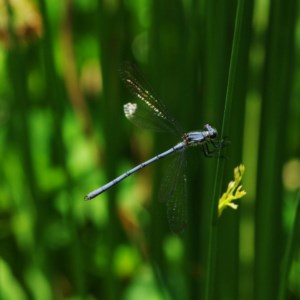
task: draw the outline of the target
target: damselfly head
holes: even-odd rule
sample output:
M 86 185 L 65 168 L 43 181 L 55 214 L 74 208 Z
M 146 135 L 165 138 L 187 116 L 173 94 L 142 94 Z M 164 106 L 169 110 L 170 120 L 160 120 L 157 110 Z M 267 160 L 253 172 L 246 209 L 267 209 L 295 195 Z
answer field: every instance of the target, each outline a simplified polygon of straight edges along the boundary
M 214 139 L 218 137 L 218 133 L 217 130 L 210 125 L 209 124 L 205 124 L 204 127 L 204 128 L 207 132 L 207 136 L 212 139 Z

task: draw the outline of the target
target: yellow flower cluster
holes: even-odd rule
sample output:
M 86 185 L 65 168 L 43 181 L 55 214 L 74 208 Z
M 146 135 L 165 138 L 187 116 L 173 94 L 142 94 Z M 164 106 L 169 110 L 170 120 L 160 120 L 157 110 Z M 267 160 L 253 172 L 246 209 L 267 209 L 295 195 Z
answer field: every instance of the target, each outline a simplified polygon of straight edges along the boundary
M 238 205 L 232 202 L 234 201 L 241 198 L 246 195 L 246 191 L 242 190 L 242 185 L 240 185 L 241 180 L 245 170 L 245 166 L 242 164 L 240 165 L 234 169 L 234 181 L 230 181 L 228 185 L 227 191 L 223 194 L 219 201 L 218 208 L 218 212 L 219 218 L 226 207 L 227 206 L 231 207 L 233 209 L 237 209 Z

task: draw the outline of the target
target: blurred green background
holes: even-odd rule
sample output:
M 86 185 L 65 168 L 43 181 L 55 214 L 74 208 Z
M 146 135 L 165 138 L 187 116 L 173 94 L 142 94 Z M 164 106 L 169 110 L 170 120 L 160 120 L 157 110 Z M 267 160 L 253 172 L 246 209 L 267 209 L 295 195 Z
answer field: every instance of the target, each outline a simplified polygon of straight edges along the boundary
M 164 0 L 72 0 L 58 1 L 0 0 L 0 295 L 0 299 L 150 299 L 300 299 L 300 193 L 300 45 L 299 0 L 168 1 Z M 83 199 L 86 194 L 139 163 L 175 145 L 178 141 L 171 136 L 133 127 L 123 115 L 122 106 L 133 98 L 120 82 L 119 70 L 125 60 L 138 66 L 155 93 L 178 119 L 187 131 L 203 128 L 203 124 L 210 123 L 232 142 L 226 150 L 227 159 L 206 159 L 197 148 L 188 151 L 188 228 L 179 236 L 170 233 L 164 206 L 157 197 L 164 172 L 173 158 L 167 158 L 142 170 L 92 201 L 87 202 Z M 233 169 L 241 163 L 246 166 L 243 187 L 248 194 L 238 202 L 238 210 L 226 209 L 220 219 L 215 220 L 215 205 L 233 177 Z

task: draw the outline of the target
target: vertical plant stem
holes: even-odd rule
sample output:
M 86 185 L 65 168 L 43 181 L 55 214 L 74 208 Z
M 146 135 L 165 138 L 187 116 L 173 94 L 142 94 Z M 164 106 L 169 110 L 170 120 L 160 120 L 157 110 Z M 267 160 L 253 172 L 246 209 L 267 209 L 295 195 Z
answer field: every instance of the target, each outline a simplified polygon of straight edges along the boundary
M 242 161 L 244 133 L 244 127 L 246 98 L 248 85 L 249 63 L 249 55 L 252 38 L 252 24 L 254 1 L 251 0 L 242 2 L 241 16 L 239 18 L 240 24 L 237 24 L 239 31 L 239 41 L 235 77 L 235 85 L 232 96 L 232 104 L 229 130 L 231 143 L 229 149 L 228 159 L 224 170 L 224 178 L 230 178 L 235 167 L 239 165 Z M 238 211 L 228 210 L 220 220 L 218 224 L 217 235 L 217 246 L 216 279 L 215 283 L 219 291 L 218 299 L 228 299 L 235 300 L 242 298 L 239 294 L 240 278 L 240 215 L 241 209 L 236 210 Z
M 120 102 L 120 83 L 119 72 L 121 57 L 121 49 L 122 19 L 120 15 L 121 6 L 117 6 L 110 10 L 109 4 L 105 1 L 99 1 L 97 8 L 98 20 L 97 18 L 99 48 L 102 52 L 99 52 L 99 60 L 101 64 L 101 69 L 103 81 L 103 95 L 101 109 L 102 125 L 105 141 L 105 153 L 104 166 L 107 178 L 115 178 L 117 174 L 117 162 L 120 161 L 121 155 L 122 136 L 120 130 L 114 130 L 121 128 L 122 114 Z M 121 231 L 119 219 L 117 213 L 117 196 L 116 189 L 112 189 L 108 191 L 108 207 L 109 221 L 107 231 L 107 245 L 108 247 L 106 273 L 104 279 L 104 293 L 106 299 L 116 299 L 120 298 L 121 289 L 120 284 L 115 273 L 114 262 L 115 253 L 121 240 Z
M 291 89 L 293 80 L 294 40 L 297 1 L 293 0 L 285 1 L 275 0 L 271 2 L 266 47 L 266 53 L 262 93 L 261 133 L 260 138 L 257 181 L 257 197 L 255 223 L 254 299 L 259 300 L 275 299 L 278 295 L 280 272 L 279 263 L 282 258 L 283 249 L 282 208 L 282 167 L 286 150 L 287 110 L 291 96 Z
M 283 261 L 281 268 L 280 285 L 279 287 L 278 300 L 282 300 L 286 299 L 286 293 L 288 278 L 293 257 L 295 246 L 300 235 L 300 191 L 299 189 L 297 196 L 296 195 L 295 215 L 291 232 L 290 232 L 287 240 L 287 244 Z
M 214 298 L 213 293 L 215 277 L 214 269 L 215 270 L 217 247 L 217 229 L 216 225 L 218 200 L 220 193 L 222 184 L 224 169 L 224 160 L 218 159 L 216 170 L 215 181 L 213 196 L 213 200 L 211 205 L 210 214 L 208 240 L 207 276 L 207 280 L 205 286 L 205 299 L 209 300 Z M 245 2 L 241 0 L 238 3 L 236 15 L 232 49 L 231 54 L 229 69 L 227 88 L 224 111 L 224 114 L 221 132 L 221 136 L 224 136 L 224 132 L 228 132 L 228 130 L 231 114 L 231 109 L 233 100 L 234 88 L 237 78 L 237 69 L 239 58 L 240 45 L 242 38 L 242 20 L 245 10 Z

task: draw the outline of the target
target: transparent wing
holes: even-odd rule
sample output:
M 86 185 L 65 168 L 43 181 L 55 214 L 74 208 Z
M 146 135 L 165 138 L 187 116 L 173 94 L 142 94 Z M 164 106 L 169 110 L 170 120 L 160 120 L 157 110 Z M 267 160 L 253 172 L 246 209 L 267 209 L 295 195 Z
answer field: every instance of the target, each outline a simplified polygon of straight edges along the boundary
M 164 104 L 155 97 L 153 95 L 144 80 L 141 80 L 142 76 L 141 76 L 133 65 L 127 62 L 123 64 L 121 71 L 121 78 L 131 93 L 139 100 L 135 103 L 127 103 L 124 107 L 124 111 L 126 118 L 127 118 L 136 125 L 143 127 L 154 129 L 160 131 L 167 131 L 172 133 L 178 136 L 182 136 L 183 132 L 180 125 L 176 121 L 174 117 L 170 115 L 166 108 Z M 136 78 L 140 78 L 139 80 Z
M 186 167 L 187 165 L 185 156 L 185 152 L 184 150 L 178 153 L 172 163 L 168 169 L 161 186 L 160 195 L 160 201 L 166 203 L 167 209 L 167 215 L 170 228 L 173 233 L 178 234 L 182 233 L 187 225 L 187 205 L 186 207 L 187 189 Z

